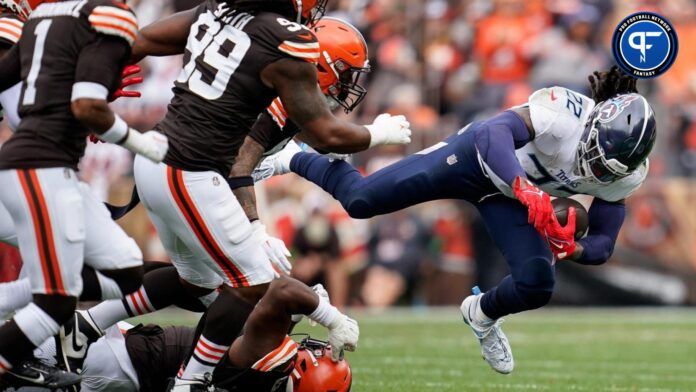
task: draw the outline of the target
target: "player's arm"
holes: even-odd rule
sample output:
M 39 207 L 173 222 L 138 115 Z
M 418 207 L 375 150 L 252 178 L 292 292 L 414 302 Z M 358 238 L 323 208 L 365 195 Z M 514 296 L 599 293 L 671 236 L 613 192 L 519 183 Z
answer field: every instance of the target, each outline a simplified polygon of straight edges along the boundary
M 184 53 L 189 32 L 191 26 L 195 20 L 198 7 L 177 13 L 157 21 L 139 30 L 131 55 L 131 62 L 135 63 L 147 56 L 164 56 L 180 54 Z
M 332 114 L 318 85 L 316 66 L 312 63 L 296 59 L 286 58 L 272 63 L 264 68 L 261 74 L 263 82 L 276 90 L 289 116 L 302 130 L 302 138 L 308 142 L 313 147 L 337 153 L 355 153 L 376 145 L 385 144 L 401 144 L 410 142 L 410 135 L 409 124 L 402 116 L 377 118 L 374 124 L 366 126 L 360 126 L 338 119 Z
M 574 261 L 580 264 L 589 265 L 597 265 L 605 263 L 612 255 L 617 238 L 625 217 L 625 205 L 624 200 L 613 202 L 609 202 L 601 199 L 595 198 L 592 203 L 588 212 L 589 220 L 588 236 L 576 241 L 576 250 L 569 256 L 565 259 Z
M 0 91 L 3 91 L 13 86 L 21 81 L 21 66 L 18 46 L 14 45 L 0 60 Z
M 81 51 L 78 59 L 71 99 L 71 110 L 76 119 L 97 135 L 104 141 L 120 145 L 136 153 L 158 162 L 163 159 L 167 149 L 166 137 L 155 132 L 144 135 L 129 127 L 127 123 L 112 111 L 108 105 L 107 99 L 120 85 L 121 70 L 130 53 L 130 44 L 122 38 L 103 34 L 99 34 L 97 39 Z
M 251 176 L 254 169 L 262 159 L 265 150 L 264 146 L 252 137 L 247 136 L 236 158 L 230 173 L 229 184 L 248 218 L 252 222 L 259 219 L 257 211 L 254 187 L 254 182 Z

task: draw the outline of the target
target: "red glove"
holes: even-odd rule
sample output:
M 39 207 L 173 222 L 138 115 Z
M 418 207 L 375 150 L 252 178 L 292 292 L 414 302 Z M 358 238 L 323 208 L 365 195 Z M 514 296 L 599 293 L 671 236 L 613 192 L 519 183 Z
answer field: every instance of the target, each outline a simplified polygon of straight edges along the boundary
M 135 84 L 139 84 L 143 82 L 143 77 L 130 77 L 142 71 L 139 65 L 127 65 L 124 69 L 122 73 L 122 79 L 121 84 L 119 88 L 111 97 L 111 101 L 115 100 L 121 97 L 125 97 L 136 98 L 141 96 L 141 93 L 138 91 L 129 91 L 124 89 L 127 87 Z
M 546 225 L 550 222 L 554 212 L 549 195 L 534 185 L 525 178 L 517 177 L 513 183 L 512 189 L 515 196 L 528 210 L 528 223 L 532 224 L 543 236 Z
M 551 250 L 557 259 L 562 259 L 572 254 L 576 247 L 575 239 L 576 217 L 576 211 L 574 207 L 570 207 L 568 210 L 568 218 L 565 226 L 561 226 L 557 220 L 555 214 L 552 215 L 552 219 L 545 229 L 546 237 Z

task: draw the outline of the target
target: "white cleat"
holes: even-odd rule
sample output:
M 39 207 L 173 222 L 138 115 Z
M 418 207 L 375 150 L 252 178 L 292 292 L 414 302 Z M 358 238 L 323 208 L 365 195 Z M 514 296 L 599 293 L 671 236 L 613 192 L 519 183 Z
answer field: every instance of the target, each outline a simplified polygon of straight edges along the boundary
M 299 145 L 292 140 L 291 139 L 281 151 L 269 156 L 259 163 L 252 173 L 252 177 L 256 183 L 257 182 L 269 178 L 273 176 L 282 175 L 290 172 L 290 162 L 293 156 L 298 153 L 303 151 Z
M 335 326 L 329 329 L 328 341 L 332 349 L 332 360 L 335 362 L 342 358 L 343 351 L 355 351 L 359 337 L 359 327 L 357 322 L 345 315 L 341 315 Z
M 500 326 L 503 320 L 499 319 L 489 325 L 482 325 L 474 320 L 474 316 L 479 304 L 479 302 L 483 294 L 474 294 L 465 298 L 460 307 L 461 312 L 465 323 L 470 326 L 474 334 L 479 340 L 482 350 L 482 355 L 485 361 L 496 371 L 502 374 L 508 374 L 512 372 L 514 368 L 514 360 L 509 342 L 502 330 Z

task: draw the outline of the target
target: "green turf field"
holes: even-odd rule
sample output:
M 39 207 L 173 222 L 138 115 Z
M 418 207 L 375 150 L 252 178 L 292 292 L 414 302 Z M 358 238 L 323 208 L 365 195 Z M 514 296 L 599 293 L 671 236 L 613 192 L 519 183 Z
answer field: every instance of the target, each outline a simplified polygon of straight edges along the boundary
M 696 391 L 696 310 L 682 309 L 600 309 L 567 308 L 538 311 L 508 318 L 503 327 L 511 342 L 517 367 L 511 375 L 504 376 L 493 372 L 481 358 L 478 343 L 453 309 L 422 311 L 398 310 L 379 315 L 354 312 L 361 325 L 361 338 L 358 351 L 348 356 L 354 372 L 354 391 L 498 391 L 521 390 L 566 391 Z M 168 313 L 152 320 L 166 324 L 192 322 L 178 313 Z M 317 337 L 324 337 L 323 328 L 303 325 L 301 330 L 315 333 Z

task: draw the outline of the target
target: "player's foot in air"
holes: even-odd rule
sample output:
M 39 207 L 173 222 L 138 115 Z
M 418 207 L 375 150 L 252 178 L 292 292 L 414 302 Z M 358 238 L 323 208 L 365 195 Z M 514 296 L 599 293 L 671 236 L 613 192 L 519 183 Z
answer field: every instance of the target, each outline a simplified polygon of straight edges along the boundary
M 483 294 L 482 295 L 476 286 L 473 291 L 475 293 L 465 298 L 460 307 L 461 312 L 465 323 L 470 326 L 481 345 L 483 359 L 496 371 L 503 374 L 508 374 L 512 372 L 514 367 L 514 361 L 511 349 L 507 338 L 501 328 L 502 318 L 488 323 L 479 322 L 476 316 L 476 312 Z
M 357 322 L 345 315 L 341 315 L 336 322 L 334 326 L 329 327 L 328 341 L 332 349 L 332 359 L 337 362 L 341 357 L 343 351 L 354 351 L 357 346 L 359 335 L 359 327 Z
M 79 373 L 82 369 L 89 345 L 95 342 L 104 334 L 92 319 L 88 311 L 84 310 L 77 310 L 71 320 L 60 328 L 57 338 L 58 349 L 56 355 L 58 364 L 63 367 L 68 371 Z
M 185 380 L 177 378 L 171 381 L 167 389 L 168 392 L 228 392 L 227 390 L 215 387 L 212 382 L 212 377 L 210 373 L 206 373 L 201 380 Z
M 44 364 L 36 360 L 30 360 L 19 365 L 13 368 L 5 375 L 4 380 L 13 386 L 18 387 L 22 386 L 41 387 L 50 389 L 65 388 L 79 384 L 82 378 L 79 375 L 69 372 L 64 371 L 55 367 Z
M 282 150 L 264 159 L 253 172 L 252 176 L 255 182 L 274 176 L 285 174 L 290 172 L 290 161 L 294 155 L 302 151 L 301 147 L 291 139 Z

